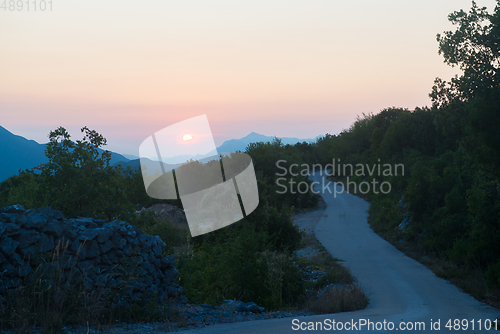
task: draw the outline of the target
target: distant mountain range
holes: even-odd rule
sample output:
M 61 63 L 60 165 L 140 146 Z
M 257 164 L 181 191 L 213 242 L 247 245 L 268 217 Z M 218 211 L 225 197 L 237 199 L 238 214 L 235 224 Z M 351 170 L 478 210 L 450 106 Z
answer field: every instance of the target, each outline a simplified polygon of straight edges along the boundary
M 277 137 L 271 136 L 266 136 L 253 132 L 248 135 L 240 139 L 233 139 L 225 141 L 222 145 L 217 148 L 218 153 L 227 152 L 245 151 L 246 147 L 251 143 L 264 142 L 269 142 L 273 141 Z M 292 137 L 279 137 L 284 145 L 288 144 L 293 145 L 299 142 L 315 142 L 321 135 L 313 139 L 300 139 Z
M 36 142 L 14 134 L 0 126 L 0 183 L 12 175 L 18 174 L 20 170 L 30 169 L 48 161 L 45 155 L 45 144 L 40 144 Z M 266 136 L 253 132 L 248 135 L 240 139 L 233 139 L 225 141 L 222 145 L 217 148 L 218 153 L 228 152 L 245 151 L 246 147 L 251 143 L 262 142 L 271 142 L 276 137 L 272 136 Z M 139 168 L 139 157 L 132 155 L 128 155 L 111 152 L 111 157 L 110 164 L 115 165 L 120 164 L 124 167 L 130 166 L 134 168 Z M 181 163 L 191 158 L 198 160 L 215 155 L 215 150 L 205 155 L 189 156 L 185 155 L 169 158 L 164 165 L 166 170 L 170 170 L 177 167 Z M 293 145 L 299 142 L 313 142 L 322 136 L 319 136 L 313 139 L 306 139 L 290 138 L 286 137 L 280 138 L 283 144 L 288 144 Z M 148 161 L 149 166 L 159 166 L 158 162 Z M 99 152 L 104 151 L 99 148 Z
M 44 163 L 49 162 L 45 155 L 45 148 L 46 144 L 40 144 L 32 140 L 29 140 L 21 136 L 15 135 L 10 132 L 1 126 L 0 127 L 0 182 L 13 175 L 18 174 L 20 170 L 30 169 Z M 113 164 L 123 161 L 128 161 L 129 159 L 120 154 L 112 152 L 110 163 Z M 98 149 L 100 153 L 104 150 Z
M 171 157 L 167 159 L 163 158 L 163 161 L 168 164 L 179 164 L 191 159 L 199 160 L 208 157 L 216 155 L 218 153 L 242 151 L 243 152 L 250 143 L 265 142 L 271 142 L 277 137 L 271 136 L 266 136 L 253 132 L 248 135 L 240 139 L 233 139 L 224 141 L 223 144 L 216 148 L 218 152 L 212 151 L 204 155 L 198 155 L 194 156 L 186 155 L 182 155 Z M 313 139 L 300 139 L 292 137 L 278 137 L 284 145 L 288 144 L 293 145 L 299 142 L 306 142 L 311 143 L 322 137 L 321 135 Z M 129 155 L 123 155 L 131 160 L 139 159 L 139 156 Z

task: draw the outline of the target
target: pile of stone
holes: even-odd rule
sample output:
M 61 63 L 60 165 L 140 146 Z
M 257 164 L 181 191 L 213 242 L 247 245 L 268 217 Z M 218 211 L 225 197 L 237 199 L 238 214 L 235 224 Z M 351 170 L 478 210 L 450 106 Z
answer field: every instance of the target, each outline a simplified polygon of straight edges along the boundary
M 186 223 L 187 227 L 187 220 L 185 214 L 183 210 L 175 206 L 168 204 L 156 204 L 148 208 L 143 208 L 135 213 L 140 214 L 146 212 L 153 212 L 158 219 L 165 221 L 180 223 Z
M 224 300 L 223 304 L 221 307 L 230 311 L 237 312 L 242 312 L 261 313 L 265 311 L 265 308 L 263 307 L 258 306 L 256 303 L 252 302 L 245 303 L 241 301 L 233 300 Z
M 165 246 L 164 242 L 157 236 L 146 235 L 137 227 L 120 220 L 108 222 L 98 219 L 86 218 L 66 219 L 61 212 L 48 207 L 26 210 L 21 205 L 0 208 L 0 299 L 13 289 L 18 289 L 32 280 L 42 278 L 48 286 L 59 284 L 79 284 L 89 290 L 99 289 L 109 292 L 117 304 L 126 306 L 133 302 L 149 300 L 153 297 L 158 303 L 173 299 L 184 303 L 188 300 L 182 295 L 182 288 L 173 282 L 179 273 L 174 266 L 174 256 L 162 256 Z

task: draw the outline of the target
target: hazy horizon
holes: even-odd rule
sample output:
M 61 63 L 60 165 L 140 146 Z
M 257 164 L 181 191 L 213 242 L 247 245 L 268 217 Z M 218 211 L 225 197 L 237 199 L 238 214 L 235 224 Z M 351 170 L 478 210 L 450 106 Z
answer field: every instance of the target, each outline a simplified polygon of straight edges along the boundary
M 0 41 L 5 48 L 0 57 L 0 99 L 1 125 L 13 133 L 41 143 L 48 142 L 47 134 L 59 126 L 65 127 L 75 140 L 81 138 L 80 128 L 86 126 L 99 132 L 109 141 L 105 149 L 137 156 L 140 143 L 153 133 L 180 121 L 206 113 L 217 147 L 227 139 L 242 138 L 252 131 L 269 136 L 311 138 L 328 133 L 335 134 L 347 128 L 363 113 L 375 113 L 392 106 L 411 109 L 430 105 L 429 93 L 436 77 L 449 78 L 461 71 L 448 67 L 438 53 L 436 34 L 455 29 L 446 18 L 451 12 L 470 8 L 472 2 L 463 0 L 404 2 L 395 0 L 343 2 L 324 1 L 300 2 L 256 1 L 252 2 L 232 1 L 138 2 L 126 1 L 53 1 L 51 12 L 0 11 Z M 495 0 L 478 0 L 478 5 L 493 11 Z

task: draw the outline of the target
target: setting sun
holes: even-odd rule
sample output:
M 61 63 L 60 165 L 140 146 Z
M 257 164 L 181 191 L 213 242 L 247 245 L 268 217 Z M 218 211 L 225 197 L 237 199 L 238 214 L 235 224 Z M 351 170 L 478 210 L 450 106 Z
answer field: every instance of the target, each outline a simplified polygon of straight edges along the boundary
M 191 138 L 193 137 L 189 134 L 185 134 L 183 137 L 183 140 L 186 141 L 193 139 Z

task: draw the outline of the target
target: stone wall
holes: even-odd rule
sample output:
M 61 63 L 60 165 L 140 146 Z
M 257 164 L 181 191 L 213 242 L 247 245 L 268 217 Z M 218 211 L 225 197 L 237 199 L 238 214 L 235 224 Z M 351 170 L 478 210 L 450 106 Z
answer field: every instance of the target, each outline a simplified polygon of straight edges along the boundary
M 173 298 L 185 303 L 187 299 L 182 295 L 182 288 L 173 282 L 179 273 L 174 266 L 174 256 L 162 256 L 165 246 L 160 237 L 147 235 L 137 227 L 122 221 L 107 222 L 99 219 L 86 218 L 66 219 L 62 213 L 49 207 L 26 210 L 19 205 L 0 208 L 0 298 L 11 290 L 21 287 L 37 277 L 43 277 L 47 284 L 78 284 L 89 290 L 99 289 L 109 292 L 117 305 L 128 305 L 132 302 L 147 300 L 154 297 L 159 303 Z

